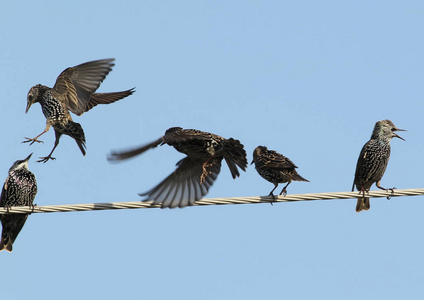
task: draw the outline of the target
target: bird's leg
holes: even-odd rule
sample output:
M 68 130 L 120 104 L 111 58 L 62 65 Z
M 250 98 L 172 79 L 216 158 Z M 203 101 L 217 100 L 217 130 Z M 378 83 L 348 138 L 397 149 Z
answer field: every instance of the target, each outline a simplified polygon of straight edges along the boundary
M 379 180 L 376 184 L 376 186 L 380 189 L 387 191 L 391 191 L 391 194 L 394 194 L 394 189 L 395 191 L 396 187 L 390 188 L 387 189 L 380 186 L 380 182 Z M 391 197 L 389 196 L 385 198 L 387 198 L 387 200 L 390 200 Z
M 26 140 L 21 143 L 26 143 L 30 142 L 30 146 L 31 145 L 35 142 L 39 143 L 43 143 L 43 141 L 39 141 L 38 138 L 42 135 L 48 131 L 43 131 L 42 133 L 38 135 L 34 138 L 29 138 L 25 137 Z
M 5 207 L 8 214 L 9 212 L 9 211 L 11 208 L 12 207 L 8 204 L 5 205 Z
M 203 167 L 203 171 L 200 178 L 200 183 L 203 184 L 205 180 L 206 176 L 207 176 L 212 173 L 210 172 L 212 171 L 208 171 L 207 168 L 212 166 L 213 164 L 208 162 L 212 159 L 213 156 L 212 156 L 203 164 L 202 169 Z
M 33 213 L 35 209 L 35 206 L 37 206 L 37 204 L 30 203 L 29 206 L 31 209 L 31 213 Z
M 278 187 L 278 184 L 275 184 L 275 186 L 269 194 L 268 196 L 272 197 L 272 201 L 271 199 L 270 203 L 272 205 L 274 204 L 272 203 L 276 201 L 276 198 L 274 194 L 273 195 L 274 190 Z
M 362 185 L 359 190 L 359 194 L 363 193 L 362 194 L 362 195 L 365 199 L 365 193 L 368 193 L 368 190 L 364 189 L 364 188 Z
M 53 153 L 56 147 L 58 146 L 60 137 L 61 136 L 60 132 L 58 135 L 57 131 L 55 131 L 56 135 L 56 138 L 54 146 L 49 155 L 45 157 L 38 157 L 41 159 L 36 161 L 46 163 L 49 159 L 53 160 L 57 159 L 51 156 Z
M 39 143 L 43 143 L 43 141 L 39 141 L 38 138 L 49 130 L 50 126 L 51 125 L 46 125 L 46 127 L 43 132 L 38 135 L 34 138 L 28 138 L 26 137 L 24 138 L 28 140 L 22 142 L 22 143 L 26 143 L 31 142 L 30 145 L 31 145 L 35 142 Z
M 286 186 L 284 186 L 280 194 L 280 195 L 284 194 L 282 195 L 285 196 L 287 195 L 287 189 L 286 191 L 287 186 L 292 182 L 290 181 L 289 181 Z

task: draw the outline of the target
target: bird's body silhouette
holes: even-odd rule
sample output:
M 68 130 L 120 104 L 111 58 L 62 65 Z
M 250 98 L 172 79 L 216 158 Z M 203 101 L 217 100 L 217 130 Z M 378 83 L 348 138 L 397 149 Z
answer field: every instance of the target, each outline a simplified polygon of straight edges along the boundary
M 33 206 L 33 202 L 37 191 L 37 185 L 35 175 L 28 170 L 28 161 L 31 156 L 30 154 L 26 159 L 16 161 L 9 170 L 9 174 L 3 186 L 0 201 L 0 207 L 5 207 L 8 209 L 13 206 Z M 2 224 L 2 233 L 0 243 L 0 251 L 5 250 L 12 252 L 12 246 L 19 233 L 27 220 L 28 214 L 20 214 L 4 214 L 0 215 L 0 219 Z
M 352 190 L 353 192 L 356 184 L 356 189 L 364 195 L 357 200 L 356 212 L 370 209 L 370 202 L 368 197 L 365 197 L 365 193 L 369 192 L 369 191 L 374 182 L 379 189 L 388 190 L 380 186 L 380 182 L 386 170 L 390 156 L 391 149 L 390 142 L 393 137 L 404 139 L 397 135 L 394 131 L 404 131 L 403 129 L 399 129 L 389 120 L 384 120 L 376 122 L 371 138 L 363 147 L 358 158 Z
M 112 152 L 108 159 L 111 161 L 118 161 L 127 159 L 133 157 L 159 145 L 167 144 L 174 147 L 178 151 L 188 155 L 177 163 L 177 169 L 170 175 L 155 187 L 147 192 L 139 195 L 148 197 L 143 201 L 153 200 L 155 204 L 161 204 L 161 208 L 167 208 L 184 207 L 193 204 L 207 194 L 210 187 L 216 179 L 220 171 L 222 159 L 225 159 L 234 179 L 240 175 L 237 167 L 245 171 L 247 164 L 246 153 L 243 146 L 239 141 L 232 138 L 226 139 L 220 136 L 214 134 L 192 129 L 183 129 L 179 127 L 174 127 L 167 130 L 164 136 L 153 142 L 133 150 L 121 152 Z
M 85 137 L 84 132 L 80 124 L 73 121 L 71 116 L 70 111 L 79 116 L 86 112 L 98 104 L 109 104 L 124 98 L 132 94 L 135 91 L 132 89 L 120 92 L 106 93 L 94 93 L 98 88 L 103 80 L 112 69 L 114 59 L 105 59 L 84 63 L 77 66 L 68 68 L 59 75 L 53 88 L 38 84 L 32 87 L 28 92 L 26 114 L 33 103 L 39 102 L 43 113 L 46 118 L 46 126 L 44 131 L 34 138 L 26 138 L 26 142 L 34 143 L 39 142 L 38 138 L 45 133 L 53 126 L 55 133 L 55 144 L 49 155 L 41 158 L 38 162 L 46 162 L 50 159 L 56 159 L 51 156 L 59 143 L 61 135 L 65 134 L 73 138 L 79 147 L 83 155 L 85 155 Z
M 297 166 L 288 158 L 281 154 L 273 150 L 268 150 L 267 147 L 262 146 L 258 146 L 253 153 L 253 159 L 252 164 L 255 163 L 255 167 L 260 176 L 266 180 L 274 184 L 274 187 L 271 191 L 269 195 L 274 198 L 273 191 L 277 188 L 279 183 L 287 183 L 281 191 L 280 195 L 284 194 L 285 196 L 287 193 L 286 187 L 293 181 L 301 181 L 310 182 L 298 174 L 296 170 Z

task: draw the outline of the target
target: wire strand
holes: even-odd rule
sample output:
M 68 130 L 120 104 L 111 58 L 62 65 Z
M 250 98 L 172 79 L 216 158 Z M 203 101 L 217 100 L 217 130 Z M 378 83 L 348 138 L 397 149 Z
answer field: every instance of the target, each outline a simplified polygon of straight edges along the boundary
M 348 199 L 355 199 L 362 195 L 357 192 L 331 192 L 327 193 L 295 194 L 275 197 L 275 201 L 269 196 L 237 197 L 215 198 L 205 198 L 196 202 L 193 206 L 217 205 L 240 204 L 249 204 L 270 203 L 300 201 L 325 200 Z M 41 213 L 64 212 L 92 211 L 101 210 L 131 209 L 152 208 L 160 208 L 160 205 L 153 205 L 151 201 L 141 202 L 143 201 L 134 201 L 132 202 L 117 202 L 101 203 L 79 204 L 57 205 L 36 206 L 32 207 L 26 206 L 15 206 L 7 208 L 0 207 L 0 214 L 23 213 Z M 409 196 L 415 196 L 424 195 L 424 188 L 418 189 L 406 189 L 390 191 L 371 191 L 365 195 L 370 198 L 394 197 Z

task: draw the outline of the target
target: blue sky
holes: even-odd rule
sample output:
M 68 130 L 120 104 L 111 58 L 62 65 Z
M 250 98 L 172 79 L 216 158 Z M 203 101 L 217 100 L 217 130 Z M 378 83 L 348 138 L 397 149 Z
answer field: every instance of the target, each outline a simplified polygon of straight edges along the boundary
M 20 144 L 24 137 L 34 137 L 45 128 L 45 119 L 37 103 L 24 115 L 28 89 L 38 83 L 53 86 L 57 76 L 66 68 L 91 60 L 114 57 L 117 63 L 98 91 L 107 92 L 137 87 L 134 95 L 117 103 L 97 107 L 74 120 L 83 126 L 87 141 L 87 155 L 83 157 L 74 141 L 64 135 L 54 155 L 58 160 L 39 165 L 32 158 L 28 166 L 37 177 L 39 190 L 35 202 L 39 205 L 103 202 L 139 200 L 137 193 L 147 191 L 173 171 L 175 163 L 184 156 L 166 145 L 122 164 L 109 164 L 106 159 L 108 152 L 146 143 L 159 138 L 170 127 L 193 128 L 239 139 L 245 146 L 250 164 L 255 146 L 264 145 L 287 156 L 299 167 L 298 172 L 311 183 L 293 182 L 288 189 L 289 194 L 300 193 L 350 191 L 359 151 L 370 136 L 376 120 L 389 119 L 398 127 L 409 131 L 399 133 L 406 141 L 392 140 L 392 156 L 381 184 L 386 187 L 422 188 L 423 151 L 424 43 L 421 35 L 424 24 L 424 4 L 420 1 L 358 1 L 347 3 L 335 1 L 83 1 L 9 1 L 3 5 L 0 21 L 0 78 L 3 88 L 0 123 L 3 128 L 0 167 L 2 181 L 13 162 L 34 152 L 33 158 L 47 155 L 54 143 L 53 129 L 42 137 L 44 144 Z M 168 210 L 153 209 L 70 213 L 36 214 L 30 217 L 15 243 L 13 254 L 0 252 L 2 299 L 72 299 L 78 298 L 175 299 L 373 299 L 418 299 L 423 293 L 424 270 L 422 233 L 424 204 L 421 196 L 372 200 L 370 212 L 355 213 L 356 200 L 344 200 L 252 205 L 213 206 Z M 267 195 L 273 186 L 261 178 L 251 165 L 236 181 L 232 179 L 228 167 L 224 165 L 207 197 L 253 196 Z

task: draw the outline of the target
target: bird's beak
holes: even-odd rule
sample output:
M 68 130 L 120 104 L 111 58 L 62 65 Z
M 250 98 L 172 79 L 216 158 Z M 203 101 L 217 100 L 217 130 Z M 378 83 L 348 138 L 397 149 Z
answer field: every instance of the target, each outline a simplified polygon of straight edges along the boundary
M 395 133 L 393 131 L 393 136 L 398 138 L 404 141 L 406 140 Z M 404 131 L 406 130 L 402 130 L 400 131 Z
M 393 133 L 394 135 L 394 137 L 396 137 L 405 141 L 405 139 L 404 139 L 395 133 Z M 400 129 L 397 128 L 393 131 L 406 131 L 408 130 Z
M 29 160 L 31 157 L 33 153 L 31 153 L 25 160 L 25 161 L 29 161 Z
M 30 108 L 32 104 L 33 103 L 29 102 L 28 101 L 25 113 L 27 113 Z

